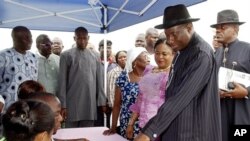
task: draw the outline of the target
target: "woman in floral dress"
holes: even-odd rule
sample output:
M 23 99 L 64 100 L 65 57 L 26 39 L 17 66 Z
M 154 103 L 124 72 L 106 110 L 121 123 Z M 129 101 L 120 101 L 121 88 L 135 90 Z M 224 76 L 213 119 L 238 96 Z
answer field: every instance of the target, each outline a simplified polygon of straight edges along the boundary
M 127 138 L 126 135 L 126 131 L 130 117 L 132 112 L 129 109 L 130 106 L 135 103 L 136 99 L 138 95 L 139 91 L 138 83 L 142 76 L 143 72 L 145 68 L 149 63 L 148 53 L 147 53 L 145 48 L 141 47 L 137 47 L 128 51 L 127 56 L 127 60 L 126 64 L 125 69 L 117 79 L 116 81 L 115 96 L 114 104 L 113 108 L 112 117 L 112 124 L 111 129 L 104 131 L 104 135 L 108 135 L 113 134 L 117 132 L 116 130 L 118 118 L 120 113 L 120 133 L 123 137 Z M 137 122 L 134 127 L 134 135 L 132 136 L 136 136 L 139 132 L 139 127 Z

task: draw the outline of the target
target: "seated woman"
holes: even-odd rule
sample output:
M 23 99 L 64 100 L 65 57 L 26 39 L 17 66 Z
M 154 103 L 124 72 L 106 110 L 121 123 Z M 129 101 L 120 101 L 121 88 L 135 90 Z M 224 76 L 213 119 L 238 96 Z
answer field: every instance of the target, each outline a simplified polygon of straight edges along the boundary
M 135 104 L 134 104 L 130 106 L 130 110 L 133 112 L 128 124 L 128 128 L 127 129 L 126 134 L 128 138 L 132 138 L 133 134 L 133 127 L 135 123 L 139 116 L 139 127 L 142 129 L 149 120 L 151 118 L 155 115 L 156 115 L 157 111 L 162 104 L 164 103 L 165 99 L 165 93 L 166 85 L 168 78 L 170 67 L 174 56 L 172 48 L 168 45 L 166 43 L 165 39 L 159 39 L 156 43 L 154 48 L 155 50 L 155 61 L 157 65 L 158 66 L 154 67 L 150 65 L 147 66 L 144 72 L 143 76 L 139 82 L 139 94 Z
M 4 115 L 2 120 L 3 122 L 3 134 L 5 138 L 6 141 L 51 141 L 51 137 L 53 133 L 54 123 L 54 114 L 50 107 L 46 104 L 39 101 L 31 100 L 27 101 L 18 101 L 14 103 L 9 107 Z
M 18 98 L 19 100 L 27 99 L 31 96 L 29 95 L 36 92 L 44 92 L 46 91 L 43 85 L 36 81 L 32 80 L 27 80 L 23 82 L 19 85 L 17 92 Z
M 117 79 L 116 81 L 115 94 L 114 102 L 112 116 L 112 125 L 110 129 L 103 132 L 104 135 L 108 135 L 116 133 L 116 130 L 117 122 L 119 114 L 120 114 L 120 134 L 124 137 L 126 138 L 126 130 L 131 113 L 129 109 L 130 105 L 134 104 L 135 101 L 139 92 L 138 83 L 142 76 L 142 74 L 145 68 L 149 63 L 149 58 L 145 48 L 141 47 L 136 47 L 128 51 L 127 56 L 127 60 L 125 68 L 125 71 L 122 71 L 120 75 Z M 139 127 L 137 123 L 134 127 L 134 136 L 136 136 L 139 132 Z

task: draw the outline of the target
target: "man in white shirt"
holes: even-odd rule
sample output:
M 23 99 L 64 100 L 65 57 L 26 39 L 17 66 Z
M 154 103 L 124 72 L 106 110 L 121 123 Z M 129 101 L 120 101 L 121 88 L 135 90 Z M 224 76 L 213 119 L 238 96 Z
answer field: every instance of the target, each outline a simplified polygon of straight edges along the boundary
M 158 66 L 157 65 L 154 58 L 154 46 L 159 37 L 159 33 L 158 33 L 157 29 L 153 28 L 149 28 L 149 30 L 148 28 L 145 35 L 146 43 L 146 47 L 145 47 L 149 54 L 148 57 L 149 55 L 150 60 L 150 64 L 154 66 Z
M 59 66 L 59 60 L 60 60 L 59 56 L 52 53 L 52 43 L 47 35 L 43 34 L 42 34 L 38 36 L 36 40 L 36 45 L 39 52 L 38 56 L 38 82 L 40 82 L 45 88 L 47 92 L 54 94 L 56 94 L 58 90 L 58 84 Z

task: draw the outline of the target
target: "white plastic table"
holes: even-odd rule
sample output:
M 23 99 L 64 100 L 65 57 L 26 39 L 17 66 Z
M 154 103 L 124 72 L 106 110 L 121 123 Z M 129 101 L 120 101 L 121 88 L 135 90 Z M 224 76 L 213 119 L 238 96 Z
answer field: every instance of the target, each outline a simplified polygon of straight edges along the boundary
M 53 135 L 53 138 L 60 139 L 74 139 L 85 138 L 91 141 L 127 141 L 127 140 L 118 134 L 114 134 L 109 136 L 105 136 L 103 135 L 103 131 L 109 129 L 106 127 L 89 127 L 85 128 L 67 128 L 59 129 L 55 135 Z

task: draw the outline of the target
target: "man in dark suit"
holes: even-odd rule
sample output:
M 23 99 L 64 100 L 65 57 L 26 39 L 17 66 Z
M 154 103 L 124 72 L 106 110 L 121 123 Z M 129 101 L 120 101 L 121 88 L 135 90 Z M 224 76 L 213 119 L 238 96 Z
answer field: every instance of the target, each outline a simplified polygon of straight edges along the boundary
M 163 29 L 165 30 L 166 38 L 169 45 L 177 52 L 172 64 L 170 75 L 167 83 L 165 103 L 159 108 L 157 115 L 150 120 L 142 130 L 142 133 L 134 141 L 146 141 L 158 139 L 165 141 L 221 141 L 221 125 L 220 108 L 218 92 L 216 63 L 211 46 L 200 37 L 194 30 L 192 22 L 200 20 L 196 18 L 191 18 L 185 6 L 183 5 L 176 5 L 165 8 L 163 24 L 156 26 L 156 28 Z
M 246 42 L 242 41 L 238 39 L 239 26 L 245 22 L 240 22 L 237 12 L 233 10 L 229 9 L 230 10 L 224 10 L 218 13 L 217 18 L 217 23 L 210 26 L 216 29 L 217 42 L 221 43 L 224 47 L 217 48 L 215 54 L 217 65 L 223 67 L 236 70 L 242 72 L 250 74 L 250 44 Z M 221 103 L 222 132 L 223 141 L 230 141 L 230 132 L 235 125 L 250 125 L 250 100 L 248 99 L 250 90 L 250 86 L 243 86 L 235 82 L 232 84 L 235 88 L 227 92 L 225 91 L 220 91 Z

